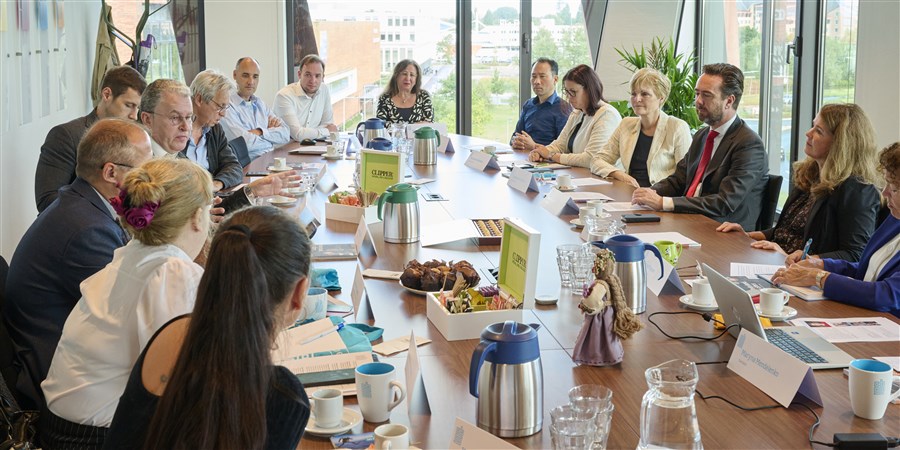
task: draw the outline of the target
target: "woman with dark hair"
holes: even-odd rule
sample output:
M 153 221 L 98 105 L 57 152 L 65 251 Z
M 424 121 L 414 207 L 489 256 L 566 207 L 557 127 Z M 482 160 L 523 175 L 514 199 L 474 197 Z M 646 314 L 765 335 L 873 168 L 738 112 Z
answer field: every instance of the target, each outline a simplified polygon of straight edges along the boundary
M 421 70 L 419 66 L 414 60 L 408 59 L 399 62 L 395 67 L 388 86 L 379 98 L 377 108 L 376 117 L 384 120 L 387 125 L 397 122 L 417 123 L 434 121 L 434 112 L 432 102 L 429 93 L 421 87 Z
M 751 247 L 775 251 L 787 255 L 786 265 L 800 261 L 806 242 L 812 240 L 808 254 L 821 257 L 857 261 L 875 228 L 877 214 L 881 206 L 879 193 L 877 167 L 878 152 L 874 128 L 862 109 L 854 104 L 830 104 L 822 107 L 806 134 L 805 159 L 794 163 L 794 188 L 789 195 L 776 225 L 768 230 L 748 232 L 748 236 L 756 240 Z M 740 224 L 725 222 L 716 228 L 721 232 L 744 231 Z
M 864 249 L 858 263 L 839 259 L 811 257 L 776 271 L 773 277 L 773 283 L 803 286 L 818 286 L 826 297 L 832 300 L 878 311 L 888 312 L 900 318 L 900 142 L 896 142 L 883 150 L 879 156 L 880 168 L 887 183 L 882 192 L 891 213 L 874 233 Z
M 175 318 L 158 330 L 137 360 L 120 401 L 104 446 L 110 449 L 212 449 L 216 448 L 271 449 L 296 448 L 310 416 L 309 402 L 302 385 L 287 368 L 272 365 L 271 353 L 277 334 L 296 321 L 309 285 L 310 241 L 298 222 L 273 206 L 258 206 L 239 211 L 221 224 L 211 246 L 207 266 L 199 285 L 195 307 L 192 314 Z
M 603 148 L 622 119 L 617 110 L 606 102 L 603 97 L 603 86 L 595 71 L 586 65 L 579 65 L 568 71 L 563 79 L 564 91 L 571 105 L 574 109 L 559 136 L 547 146 L 537 145 L 529 155 L 530 161 L 550 161 L 571 166 L 590 168 L 592 162 Z

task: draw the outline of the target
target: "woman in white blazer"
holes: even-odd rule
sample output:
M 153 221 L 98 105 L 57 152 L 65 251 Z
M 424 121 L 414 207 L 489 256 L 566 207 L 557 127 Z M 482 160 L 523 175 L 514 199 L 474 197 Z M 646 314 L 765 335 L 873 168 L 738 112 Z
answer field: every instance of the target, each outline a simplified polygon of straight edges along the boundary
M 690 127 L 682 120 L 668 115 L 662 111 L 671 86 L 669 79 L 657 70 L 650 68 L 644 68 L 637 71 L 631 79 L 631 106 L 637 117 L 628 117 L 623 119 L 605 145 L 595 156 L 591 164 L 591 171 L 599 176 L 608 177 L 631 184 L 635 187 L 648 187 L 672 174 L 677 164 L 688 150 L 691 143 Z M 621 167 L 615 164 L 621 160 Z
M 570 70 L 563 78 L 564 92 L 574 110 L 570 115 L 559 136 L 547 146 L 537 145 L 529 155 L 530 161 L 549 161 L 566 165 L 589 168 L 593 160 L 606 143 L 613 131 L 622 119 L 618 111 L 603 100 L 603 86 L 595 71 L 586 65 L 579 65 Z

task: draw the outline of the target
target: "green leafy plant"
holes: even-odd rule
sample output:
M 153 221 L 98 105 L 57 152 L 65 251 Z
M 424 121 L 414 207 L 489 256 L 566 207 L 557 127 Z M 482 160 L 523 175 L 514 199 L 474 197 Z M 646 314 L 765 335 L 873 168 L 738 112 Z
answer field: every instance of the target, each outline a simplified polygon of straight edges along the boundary
M 631 52 L 623 49 L 615 49 L 621 57 L 620 63 L 633 73 L 642 68 L 649 67 L 658 70 L 669 78 L 672 86 L 671 91 L 662 110 L 670 115 L 682 119 L 694 130 L 698 129 L 703 124 L 698 117 L 694 105 L 694 90 L 698 75 L 694 71 L 694 64 L 697 58 L 692 54 L 677 54 L 674 42 L 670 39 L 664 41 L 660 38 L 655 38 L 648 49 L 643 44 L 639 49 L 633 48 Z M 635 115 L 626 101 L 610 102 L 620 113 L 623 117 Z

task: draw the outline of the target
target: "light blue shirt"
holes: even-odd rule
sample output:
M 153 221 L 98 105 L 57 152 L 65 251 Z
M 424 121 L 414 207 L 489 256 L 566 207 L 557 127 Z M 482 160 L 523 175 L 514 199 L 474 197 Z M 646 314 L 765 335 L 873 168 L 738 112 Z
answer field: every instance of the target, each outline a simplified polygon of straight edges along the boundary
M 243 137 L 247 145 L 249 156 L 251 160 L 286 143 L 290 140 L 290 131 L 283 120 L 280 127 L 268 128 L 269 117 L 276 117 L 267 107 L 263 101 L 255 95 L 251 96 L 249 101 L 245 100 L 235 93 L 231 95 L 230 102 L 232 107 L 227 109 L 226 114 L 221 121 L 226 137 L 230 141 L 238 137 Z M 248 131 L 258 129 L 262 131 L 261 137 Z
M 187 147 L 185 153 L 187 158 L 201 166 L 209 172 L 209 163 L 207 154 L 206 139 L 207 134 L 211 128 L 209 127 L 203 127 L 201 136 L 198 142 L 195 144 L 192 138 L 188 140 Z

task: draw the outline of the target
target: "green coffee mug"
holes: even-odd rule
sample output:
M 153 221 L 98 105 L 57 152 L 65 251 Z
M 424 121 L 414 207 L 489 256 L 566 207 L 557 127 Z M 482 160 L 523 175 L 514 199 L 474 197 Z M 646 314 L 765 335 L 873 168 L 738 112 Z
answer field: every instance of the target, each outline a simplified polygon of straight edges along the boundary
M 670 241 L 663 240 L 654 242 L 654 244 L 660 251 L 663 258 L 673 266 L 675 266 L 683 250 L 683 247 L 681 243 Z

